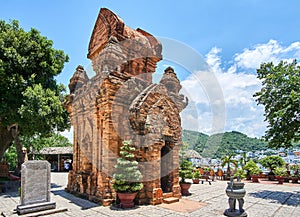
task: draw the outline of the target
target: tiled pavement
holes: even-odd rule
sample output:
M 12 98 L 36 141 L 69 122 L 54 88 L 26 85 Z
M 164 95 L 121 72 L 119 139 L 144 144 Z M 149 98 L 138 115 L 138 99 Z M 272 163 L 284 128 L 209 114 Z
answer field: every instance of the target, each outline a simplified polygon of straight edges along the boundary
M 124 216 L 137 217 L 154 217 L 165 216 L 170 217 L 195 216 L 208 217 L 223 216 L 224 211 L 228 208 L 228 198 L 225 193 L 227 182 L 223 181 L 218 181 L 214 182 L 210 185 L 206 182 L 203 184 L 193 184 L 190 190 L 192 194 L 174 206 L 165 204 L 154 206 L 137 206 L 132 209 L 125 210 L 111 206 L 112 207 L 104 207 L 94 203 L 76 197 L 67 193 L 63 190 L 66 184 L 66 173 L 52 173 L 52 186 L 51 193 L 52 201 L 56 202 L 58 208 L 66 207 L 68 211 L 49 215 L 53 217 L 58 216 L 68 217 L 66 216 L 99 216 L 120 217 Z M 244 208 L 250 217 L 292 217 L 300 216 L 300 184 L 287 184 L 279 185 L 274 182 L 267 184 L 263 181 L 260 183 L 245 183 L 246 192 Z M 13 211 L 19 202 L 19 198 L 14 194 L 8 195 L 0 194 L 0 213 L 4 213 L 8 216 L 18 216 Z M 185 206 L 181 210 L 180 206 Z

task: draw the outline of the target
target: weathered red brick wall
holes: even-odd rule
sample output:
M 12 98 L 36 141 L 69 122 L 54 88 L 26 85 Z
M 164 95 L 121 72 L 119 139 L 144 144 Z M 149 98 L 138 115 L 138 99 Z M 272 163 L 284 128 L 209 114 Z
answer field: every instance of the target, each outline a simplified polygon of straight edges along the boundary
M 152 84 L 152 75 L 155 71 L 157 62 L 161 60 L 161 44 L 155 37 L 140 29 L 134 30 L 126 26 L 119 17 L 107 9 L 101 9 L 92 34 L 88 51 L 88 57 L 92 60 L 93 68 L 96 73 L 95 77 L 89 78 L 82 66 L 78 66 L 69 84 L 70 92 L 66 106 L 71 116 L 71 122 L 74 127 L 74 146 L 73 169 L 69 174 L 67 190 L 73 193 L 79 194 L 91 200 L 107 205 L 116 199 L 116 194 L 112 187 L 112 176 L 122 141 L 131 139 L 136 148 L 136 157 L 143 175 L 144 188 L 139 192 L 137 200 L 141 204 L 158 204 L 162 202 L 163 191 L 167 191 L 175 197 L 181 197 L 178 177 L 179 155 L 179 150 L 181 143 L 181 122 L 179 113 L 187 104 L 179 93 L 181 86 L 177 77 L 172 68 L 167 68 L 160 84 Z

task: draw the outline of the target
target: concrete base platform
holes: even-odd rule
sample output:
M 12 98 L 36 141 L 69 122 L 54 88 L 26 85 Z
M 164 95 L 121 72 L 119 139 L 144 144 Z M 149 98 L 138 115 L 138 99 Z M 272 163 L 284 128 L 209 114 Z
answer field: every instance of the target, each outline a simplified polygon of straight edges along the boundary
M 17 208 L 17 213 L 21 215 L 29 213 L 33 213 L 35 212 L 47 210 L 51 209 L 55 209 L 56 207 L 56 203 L 54 202 L 45 202 L 41 203 L 37 203 L 28 205 L 18 205 Z

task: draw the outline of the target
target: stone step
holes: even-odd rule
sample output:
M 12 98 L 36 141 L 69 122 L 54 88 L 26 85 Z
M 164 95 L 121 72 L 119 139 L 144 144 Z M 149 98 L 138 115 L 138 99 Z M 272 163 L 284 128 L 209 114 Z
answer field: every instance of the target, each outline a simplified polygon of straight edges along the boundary
M 58 208 L 50 210 L 41 211 L 34 213 L 32 213 L 27 215 L 21 216 L 24 217 L 34 217 L 47 216 L 53 214 L 55 214 L 68 211 L 68 208 L 62 207 L 64 208 Z
M 167 193 L 163 193 L 163 198 L 168 198 L 173 197 L 173 193 L 171 192 Z
M 55 209 L 48 210 L 42 211 L 40 211 L 32 213 L 26 215 L 22 215 L 22 217 L 34 217 L 47 216 L 53 214 L 57 214 L 59 213 L 68 211 L 68 208 L 57 208 Z M 16 211 L 15 209 L 12 213 L 8 213 L 4 212 L 1 213 L 0 216 L 7 217 L 14 216 L 18 216 Z
M 163 199 L 163 203 L 169 204 L 177 202 L 179 202 L 179 198 L 173 197 L 168 197 L 170 198 L 165 198 Z

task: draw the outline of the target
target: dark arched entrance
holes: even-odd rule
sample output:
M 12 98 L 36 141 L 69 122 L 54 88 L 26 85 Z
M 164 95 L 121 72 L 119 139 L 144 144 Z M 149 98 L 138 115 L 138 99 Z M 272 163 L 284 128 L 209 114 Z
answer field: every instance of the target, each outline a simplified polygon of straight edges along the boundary
M 172 156 L 172 149 L 169 141 L 165 141 L 165 145 L 162 147 L 161 152 L 161 188 L 164 193 L 171 192 L 173 183 L 172 176 L 173 159 Z

